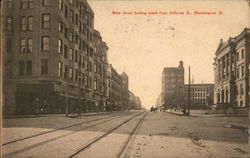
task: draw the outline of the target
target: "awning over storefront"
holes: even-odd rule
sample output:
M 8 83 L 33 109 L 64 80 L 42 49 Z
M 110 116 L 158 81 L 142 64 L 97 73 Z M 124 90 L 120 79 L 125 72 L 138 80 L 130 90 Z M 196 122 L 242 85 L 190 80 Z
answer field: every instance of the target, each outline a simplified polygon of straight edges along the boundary
M 67 97 L 75 99 L 79 99 L 84 100 L 85 98 L 84 97 L 80 97 L 80 99 L 78 96 L 68 95 L 70 94 L 59 93 L 60 96 Z

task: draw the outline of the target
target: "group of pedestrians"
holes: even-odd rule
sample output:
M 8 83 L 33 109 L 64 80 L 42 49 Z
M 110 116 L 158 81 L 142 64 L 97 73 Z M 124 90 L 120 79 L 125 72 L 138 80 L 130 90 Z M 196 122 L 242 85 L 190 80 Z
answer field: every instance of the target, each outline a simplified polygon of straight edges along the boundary
M 150 112 L 156 112 L 158 109 L 152 106 L 150 109 Z
M 45 99 L 42 103 L 37 97 L 33 102 L 32 105 L 33 103 L 32 109 L 33 107 L 33 112 L 35 115 L 39 115 L 40 113 L 44 113 L 48 107 L 48 104 Z

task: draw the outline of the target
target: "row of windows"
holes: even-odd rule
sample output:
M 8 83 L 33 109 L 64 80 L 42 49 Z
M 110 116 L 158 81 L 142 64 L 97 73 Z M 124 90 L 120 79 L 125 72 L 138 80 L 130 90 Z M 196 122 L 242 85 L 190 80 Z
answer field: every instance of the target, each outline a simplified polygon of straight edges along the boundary
M 19 61 L 19 75 L 32 75 L 32 61 L 30 60 L 26 61 Z M 48 75 L 48 60 L 46 59 L 41 59 L 41 70 L 40 74 L 43 75 Z M 10 69 L 9 71 L 11 71 Z
M 219 66 L 219 70 L 223 70 L 222 71 L 218 71 L 219 76 L 218 74 L 219 79 L 225 79 L 227 75 L 228 77 L 229 75 L 229 73 L 230 69 L 229 64 L 227 64 L 227 67 L 226 64 L 227 63 L 229 63 L 229 55 L 226 55 L 226 56 L 220 59 L 219 59 L 217 67 L 218 66 Z M 243 49 L 239 50 L 241 51 L 236 52 L 236 59 L 234 54 L 232 54 L 232 65 L 235 66 L 235 60 L 238 61 L 239 61 L 245 58 L 245 50 Z M 236 78 L 240 78 L 239 72 L 241 71 L 237 68 L 239 70 L 236 70 Z M 242 77 L 244 76 L 244 72 L 242 72 Z M 240 70 L 243 71 L 244 71 L 244 69 Z M 234 75 L 233 73 L 232 75 Z
M 88 55 L 92 56 L 93 52 L 95 55 L 97 51 L 100 52 L 100 48 L 99 47 L 94 49 L 88 47 L 83 47 L 86 45 L 83 39 L 79 38 L 79 36 L 77 35 L 75 35 L 75 42 L 78 46 L 79 44 L 79 49 L 85 51 L 84 49 L 86 48 L 87 54 Z M 33 17 L 31 16 L 27 16 L 29 17 L 21 17 L 21 30 L 24 31 L 29 30 L 27 31 L 32 31 L 33 29 Z M 42 24 L 43 28 L 50 28 L 50 15 L 48 14 L 43 14 L 43 22 Z M 44 37 L 43 39 L 43 43 L 42 50 L 45 51 L 49 51 L 49 39 L 48 37 Z M 13 25 L 13 21 L 12 17 L 8 17 L 7 20 L 7 28 L 8 30 L 12 30 Z M 74 36 L 73 32 L 69 32 L 69 39 L 72 43 L 74 40 Z M 59 51 L 61 51 L 62 46 L 62 42 L 60 39 L 59 41 Z M 67 39 L 67 28 L 65 31 L 65 36 Z M 90 36 L 89 37 L 90 41 L 92 38 L 92 36 L 88 30 Z M 102 58 L 100 59 L 104 61 L 104 58 Z
M 208 90 L 213 91 L 213 89 L 209 88 L 190 88 L 191 93 L 192 92 L 201 91 L 210 91 Z M 185 91 L 188 91 L 188 88 L 185 88 Z
M 27 18 L 25 17 L 21 17 L 21 31 L 32 30 L 33 30 L 33 17 L 31 16 Z M 77 13 L 75 15 L 73 10 L 70 10 L 69 15 L 70 22 L 72 23 L 76 22 L 74 23 L 78 26 L 79 23 L 80 31 L 81 32 L 82 32 L 84 28 L 84 24 L 79 19 L 79 17 Z M 42 27 L 46 29 L 50 28 L 50 14 L 46 14 L 48 13 L 42 15 Z M 12 17 L 8 17 L 7 20 L 7 30 L 12 30 L 13 24 L 13 18 Z M 21 4 L 25 4 L 23 5 L 26 6 L 26 4 L 31 4 L 28 6 L 32 6 L 33 9 L 33 1 L 31 0 L 27 0 L 29 1 L 25 1 Z M 43 0 L 43 5 L 48 5 L 48 0 Z M 88 33 L 87 35 L 90 40 L 92 41 L 92 35 L 88 35 L 91 33 Z M 12 1 L 10 2 L 8 2 L 7 5 L 8 6 L 12 7 Z M 65 12 L 67 18 L 67 12 Z
M 191 101 L 194 103 L 206 103 L 206 99 L 192 99 Z
M 237 67 L 236 70 L 236 74 L 234 74 L 235 72 L 234 68 L 233 70 L 232 68 L 232 72 L 231 74 L 234 78 L 235 76 L 236 75 L 236 79 L 238 79 L 245 76 L 245 69 L 244 64 L 243 66 Z M 229 69 L 226 73 L 225 69 L 223 72 L 219 72 L 219 81 L 221 79 L 225 79 L 227 75 L 228 77 L 229 75 Z
M 20 24 L 21 22 L 20 29 L 22 31 L 33 31 L 33 24 L 34 26 L 33 16 L 22 16 L 20 19 Z M 42 28 L 45 29 L 49 29 L 50 27 L 50 14 L 46 13 L 47 14 L 42 14 Z M 7 31 L 12 31 L 13 29 L 13 17 L 8 16 L 7 18 L 6 25 L 7 25 L 6 27 Z
M 84 73 L 79 73 L 77 69 L 69 68 L 67 66 L 63 66 L 62 62 L 59 62 L 59 76 L 62 77 L 76 81 L 79 81 L 79 83 L 85 85 L 89 87 L 92 87 L 92 77 L 87 77 L 89 76 L 84 75 Z M 19 61 L 19 75 L 23 76 L 24 75 L 32 75 L 32 61 L 28 60 L 29 61 Z M 104 91 L 105 87 L 105 83 L 100 80 L 98 82 L 98 79 L 96 77 L 94 80 L 94 88 L 95 90 L 99 90 L 102 92 Z M 46 59 L 42 59 L 41 62 L 41 75 L 48 75 L 48 60 Z M 11 62 L 8 62 L 8 66 L 10 67 L 11 70 Z
M 85 75 L 84 74 L 84 73 L 78 71 L 78 70 L 63 64 L 62 62 L 59 62 L 58 69 L 58 73 L 59 77 L 63 77 L 63 78 L 72 80 L 73 81 L 77 81 L 81 84 L 91 87 L 92 85 L 92 77 Z M 94 81 L 94 86 L 95 90 L 100 89 L 100 90 L 103 89 L 104 83 L 103 84 L 100 80 L 99 82 L 98 81 L 96 77 Z M 97 86 L 98 84 L 96 83 L 100 83 L 99 84 L 99 87 Z
M 80 13 L 80 16 L 85 16 L 87 20 L 87 24 L 89 25 L 93 25 L 93 20 L 91 16 L 90 15 L 86 15 L 86 17 L 84 14 L 86 10 L 86 8 L 83 4 L 79 4 L 78 0 L 75 1 L 77 2 L 73 2 L 71 3 L 71 0 L 70 0 L 70 4 L 76 4 L 75 5 L 77 9 L 78 9 Z M 68 16 L 68 5 L 64 4 L 63 1 L 64 0 L 58 0 L 58 6 L 59 10 L 64 10 L 64 16 L 67 20 Z M 70 9 L 69 17 L 72 23 L 74 23 L 74 12 L 71 10 Z M 78 19 L 78 15 L 79 16 L 77 13 L 76 16 L 77 18 L 75 19 Z M 76 21 L 76 25 L 78 24 L 78 20 L 77 20 Z
M 83 66 L 86 70 L 92 71 L 92 70 L 91 66 L 88 66 L 88 65 L 87 61 L 85 59 L 84 61 L 84 56 L 79 55 L 78 51 L 76 49 L 75 52 L 72 48 L 68 48 L 68 47 L 65 43 L 64 46 L 62 40 L 59 39 L 58 42 L 58 53 L 63 55 L 66 59 L 68 58 L 69 60 L 73 60 L 77 63 L 79 63 L 79 66 Z M 98 73 L 102 73 L 101 69 L 101 64 L 96 62 L 95 65 L 95 72 Z M 90 61 L 89 65 L 91 65 L 91 63 Z M 69 52 L 69 57 L 68 54 L 68 50 Z
M 84 74 L 80 72 L 76 69 L 71 68 L 66 65 L 63 66 L 62 62 L 59 62 L 59 76 L 62 77 L 62 76 L 66 79 L 70 79 L 76 81 L 78 81 L 78 77 L 82 75 L 83 76 L 84 76 Z M 19 61 L 19 75 L 32 75 L 32 61 L 30 60 L 26 61 Z M 41 59 L 41 75 L 48 75 L 48 60 L 46 59 Z M 12 68 L 11 62 L 7 62 L 7 71 L 11 72 L 11 66 Z M 81 78 L 83 78 L 82 81 L 85 81 L 84 80 L 84 77 Z M 82 82 L 82 84 L 84 84 L 86 83 Z
M 206 93 L 191 93 L 191 97 L 206 97 Z
M 245 55 L 245 51 L 244 48 L 242 49 L 241 50 L 236 52 L 236 59 L 235 59 L 235 55 L 233 53 L 232 56 L 232 62 L 233 64 L 235 60 L 238 61 L 241 61 L 239 60 L 244 59 Z M 218 63 L 219 61 L 219 67 L 221 63 L 222 68 L 224 68 L 227 62 L 228 64 L 230 62 L 229 55 L 230 54 L 226 54 L 225 56 L 220 59 L 219 59 Z
M 58 69 L 58 74 L 60 77 L 64 77 L 66 79 L 70 79 L 76 81 L 78 81 L 78 70 L 76 69 L 71 68 L 66 65 L 63 65 L 62 62 L 59 62 Z M 74 71 L 76 72 L 73 72 Z
M 58 31 L 62 33 L 66 39 L 67 39 L 72 42 L 76 42 L 74 43 L 79 46 L 79 49 L 84 49 L 84 45 L 85 47 L 86 45 L 84 41 L 81 37 L 79 37 L 78 33 L 75 32 L 75 34 L 73 31 L 69 30 L 70 29 L 66 27 L 66 24 L 61 21 L 57 24 L 59 24 L 58 29 Z M 87 37 L 88 41 L 92 41 L 93 37 L 92 33 L 87 29 L 84 29 L 83 23 L 82 25 L 81 23 L 82 26 L 81 26 L 79 31 L 86 35 L 87 35 Z
M 22 1 L 18 0 L 19 1 L 21 2 L 21 9 L 25 9 L 30 8 L 32 9 L 34 7 L 33 0 L 20 0 Z M 13 8 L 13 0 L 5 0 L 7 8 L 9 9 Z M 42 0 L 42 5 L 44 6 L 48 6 L 50 1 L 51 0 Z
M 58 47 L 58 53 L 63 54 L 66 59 L 68 58 L 68 49 L 69 51 L 69 60 L 73 60 L 81 66 L 82 66 L 87 70 L 92 71 L 92 64 L 90 61 L 84 60 L 84 56 L 79 55 L 77 50 L 73 51 L 72 47 L 71 49 L 70 47 L 69 50 L 67 45 L 64 45 L 64 53 L 63 51 L 63 47 L 62 42 L 63 41 L 59 40 Z M 20 53 L 32 53 L 33 51 L 33 42 L 32 38 L 29 38 L 25 39 L 21 39 L 20 42 Z M 49 51 L 50 49 L 50 38 L 46 36 L 43 36 L 42 39 L 42 45 L 41 47 L 42 51 Z M 95 67 L 94 71 L 101 74 L 102 72 L 101 64 L 96 62 L 95 63 Z
M 20 53 L 32 53 L 33 51 L 33 39 L 31 38 L 23 38 L 21 39 L 20 40 Z M 44 51 L 49 51 L 50 49 L 50 38 L 47 36 L 43 36 L 42 39 L 41 50 Z

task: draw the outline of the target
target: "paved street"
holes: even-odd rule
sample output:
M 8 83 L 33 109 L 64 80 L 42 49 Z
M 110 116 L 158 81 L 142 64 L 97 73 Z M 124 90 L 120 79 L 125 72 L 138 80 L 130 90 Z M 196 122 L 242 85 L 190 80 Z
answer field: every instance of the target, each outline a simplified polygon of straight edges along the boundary
M 234 128 L 229 124 L 248 124 L 248 117 L 222 117 L 204 116 L 194 117 L 182 116 L 165 112 L 150 112 L 146 113 L 142 111 L 134 111 L 132 112 L 117 112 L 105 114 L 70 118 L 56 116 L 51 117 L 15 118 L 4 119 L 3 138 L 3 157 L 15 157 L 19 158 L 36 157 L 92 157 L 182 157 L 248 157 L 248 134 L 246 130 L 239 128 Z

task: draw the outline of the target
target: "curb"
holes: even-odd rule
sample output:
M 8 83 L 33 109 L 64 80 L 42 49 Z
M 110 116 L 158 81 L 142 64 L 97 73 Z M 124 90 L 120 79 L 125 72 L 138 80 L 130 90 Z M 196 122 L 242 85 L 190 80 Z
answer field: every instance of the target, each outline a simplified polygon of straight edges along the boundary
M 200 116 L 190 115 L 188 116 L 181 113 L 176 113 L 174 112 L 170 113 L 172 112 L 167 112 L 167 113 L 176 115 L 181 116 L 194 117 L 198 117 Z
M 248 126 L 247 125 L 235 124 L 231 124 L 229 125 L 233 128 L 244 130 L 248 130 Z
M 50 114 L 52 115 L 21 115 L 17 116 L 19 115 L 15 116 L 4 116 L 1 118 L 5 119 L 18 118 L 28 118 L 43 117 L 66 117 L 66 115 L 64 114 L 57 114 L 59 115 L 55 114 Z M 96 115 L 107 114 L 110 112 L 103 112 L 101 113 L 94 113 L 86 114 L 88 113 L 84 114 L 81 114 L 81 116 L 89 116 Z M 76 114 L 71 114 L 70 116 L 70 113 L 68 117 L 73 118 L 80 116 Z

